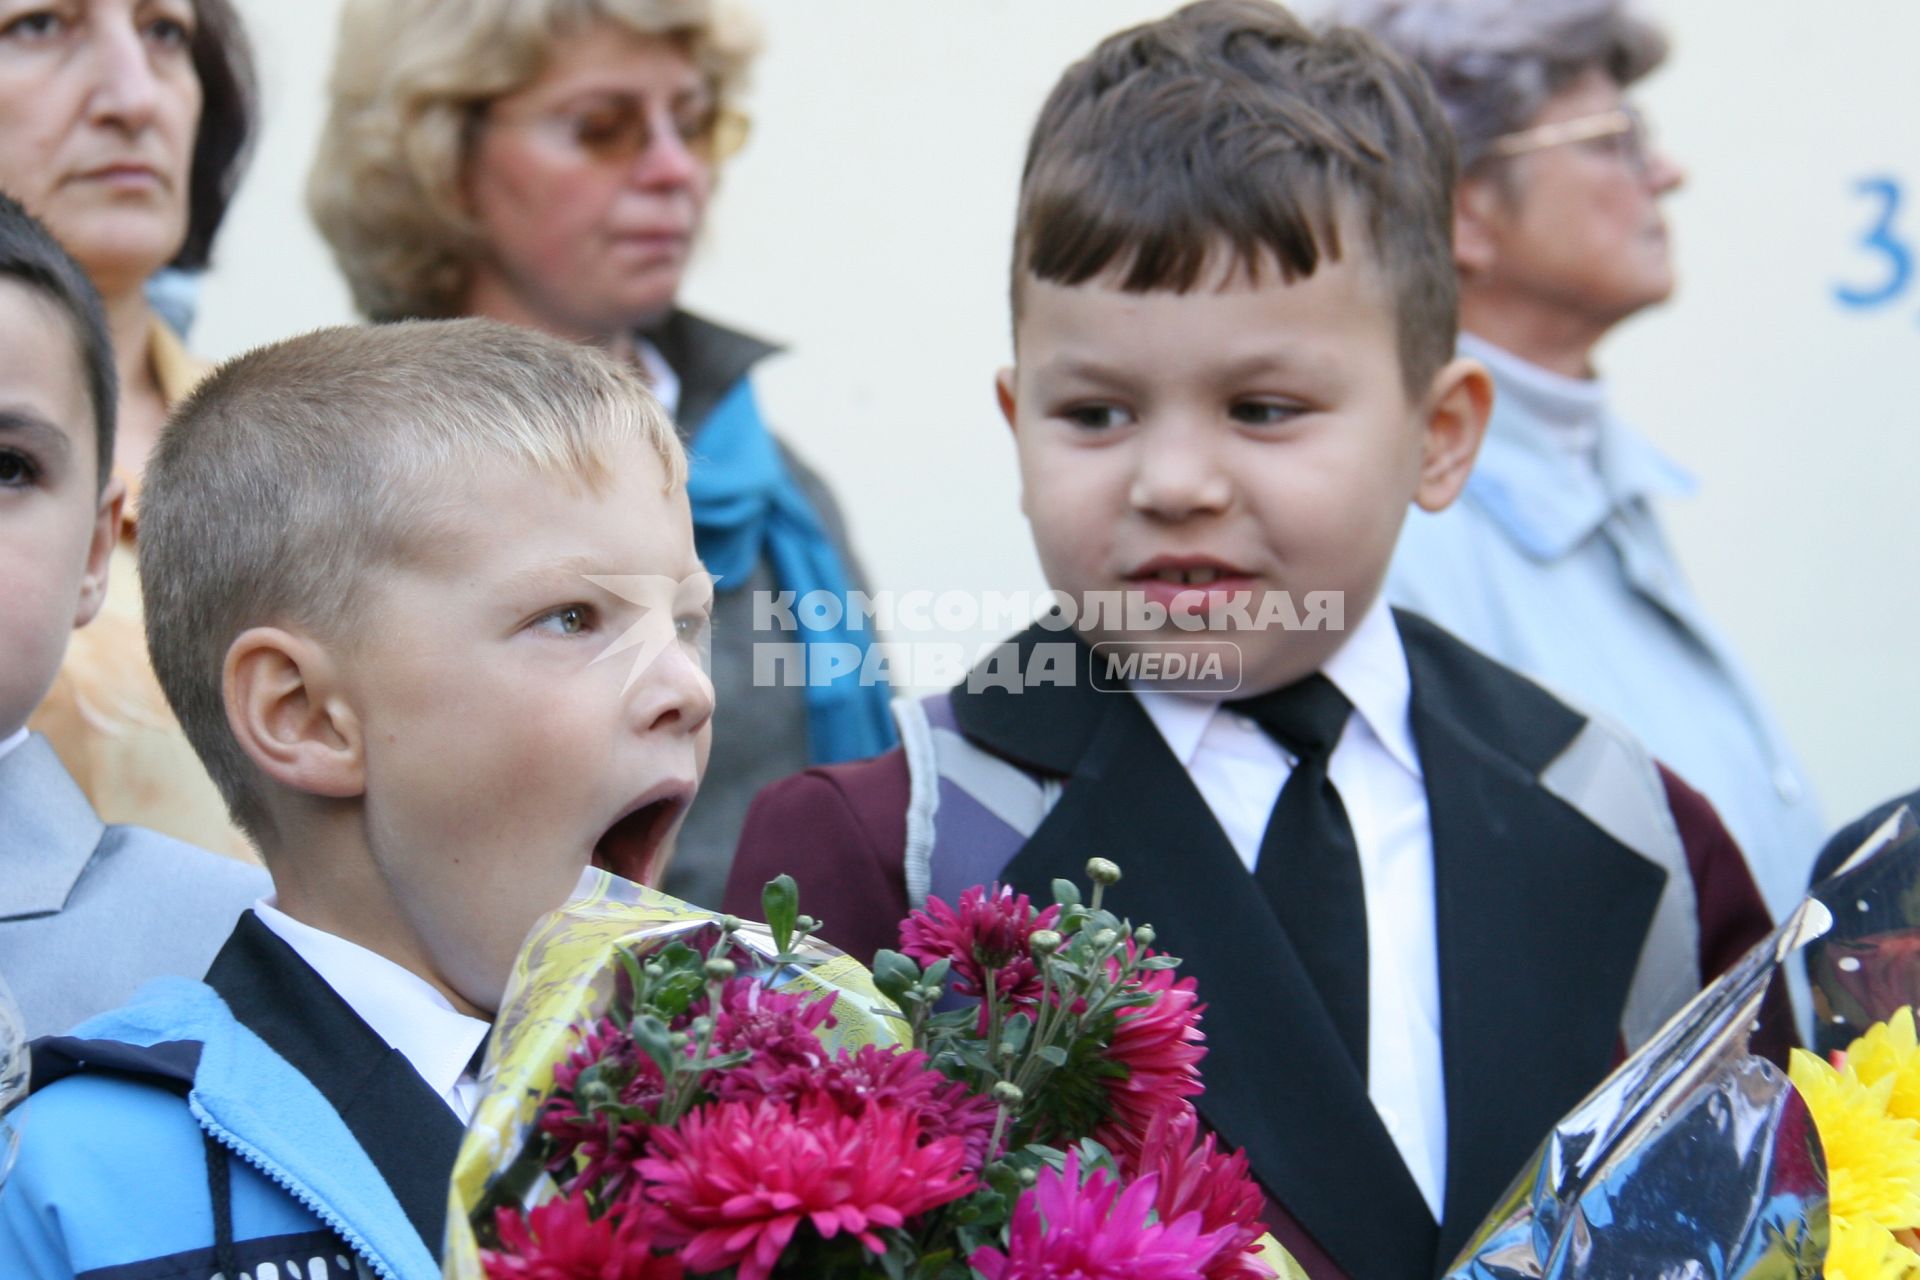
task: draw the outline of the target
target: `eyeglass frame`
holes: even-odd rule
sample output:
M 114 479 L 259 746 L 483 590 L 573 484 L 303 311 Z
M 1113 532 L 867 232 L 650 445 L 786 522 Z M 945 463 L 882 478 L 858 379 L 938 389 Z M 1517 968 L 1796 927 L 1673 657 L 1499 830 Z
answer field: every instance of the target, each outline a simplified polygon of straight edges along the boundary
M 639 145 L 598 149 L 579 140 L 578 132 L 584 113 L 574 109 L 521 114 L 505 114 L 494 111 L 495 101 L 475 103 L 475 118 L 489 127 L 527 128 L 556 134 L 593 163 L 629 165 L 652 149 L 660 139 L 644 100 L 628 93 L 608 97 L 623 108 L 638 108 L 633 115 L 641 124 Z M 740 153 L 751 135 L 751 117 L 742 110 L 714 102 L 696 132 L 688 133 L 675 124 L 673 131 L 683 148 L 705 163 L 717 165 Z
M 1580 143 L 1617 138 L 1626 139 L 1626 157 L 1636 173 L 1645 174 L 1650 167 L 1651 134 L 1643 116 L 1633 106 L 1623 106 L 1569 120 L 1544 124 L 1498 136 L 1491 141 L 1483 154 L 1486 159 L 1508 159 L 1542 150 Z

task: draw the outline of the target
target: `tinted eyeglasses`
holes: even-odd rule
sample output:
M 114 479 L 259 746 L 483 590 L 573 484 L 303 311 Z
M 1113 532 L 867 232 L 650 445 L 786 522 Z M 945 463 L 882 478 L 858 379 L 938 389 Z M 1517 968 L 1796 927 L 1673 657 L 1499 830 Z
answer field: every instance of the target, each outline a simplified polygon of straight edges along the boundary
M 746 114 L 705 101 L 651 109 L 643 98 L 627 95 L 609 95 L 563 111 L 524 115 L 487 112 L 485 118 L 489 125 L 530 128 L 600 163 L 629 164 L 653 147 L 659 135 L 656 131 L 664 123 L 688 152 L 710 164 L 730 158 L 744 146 L 751 126 Z
M 1649 130 L 1642 116 L 1632 106 L 1619 108 L 1506 134 L 1494 139 L 1485 153 L 1488 158 L 1505 159 L 1541 150 L 1575 144 L 1590 144 L 1620 156 L 1634 172 L 1644 176 L 1648 171 L 1652 144 Z

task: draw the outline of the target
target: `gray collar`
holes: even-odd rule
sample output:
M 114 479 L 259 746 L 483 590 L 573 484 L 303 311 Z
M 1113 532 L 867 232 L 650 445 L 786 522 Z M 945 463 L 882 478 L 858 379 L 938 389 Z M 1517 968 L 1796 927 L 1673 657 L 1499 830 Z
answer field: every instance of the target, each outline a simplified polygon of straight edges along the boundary
M 1496 399 L 1486 438 L 1467 484 L 1466 496 L 1485 510 L 1523 548 L 1537 560 L 1550 561 L 1569 555 L 1616 512 L 1659 497 L 1691 495 L 1695 488 L 1692 477 L 1617 418 L 1606 405 L 1603 385 L 1557 378 L 1466 334 L 1460 349 L 1484 359 L 1496 377 Z M 1595 468 L 1584 466 L 1552 437 L 1552 423 L 1577 418 L 1594 420 L 1600 429 Z
M 35 734 L 0 760 L 0 890 L 0 920 L 53 914 L 63 908 L 106 832 L 103 824 L 44 736 Z

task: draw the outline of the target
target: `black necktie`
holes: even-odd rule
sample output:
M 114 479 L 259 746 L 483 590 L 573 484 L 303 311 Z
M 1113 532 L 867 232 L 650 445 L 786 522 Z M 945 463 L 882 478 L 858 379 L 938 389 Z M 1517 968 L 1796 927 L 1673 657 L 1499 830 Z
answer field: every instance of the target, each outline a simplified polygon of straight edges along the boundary
M 1268 694 L 1227 704 L 1228 709 L 1251 718 L 1297 760 L 1274 806 L 1262 840 L 1255 876 L 1319 993 L 1364 1080 L 1367 1070 L 1368 984 L 1368 933 L 1362 874 L 1355 837 L 1341 800 L 1329 777 L 1328 763 L 1353 706 L 1326 677 L 1317 674 Z

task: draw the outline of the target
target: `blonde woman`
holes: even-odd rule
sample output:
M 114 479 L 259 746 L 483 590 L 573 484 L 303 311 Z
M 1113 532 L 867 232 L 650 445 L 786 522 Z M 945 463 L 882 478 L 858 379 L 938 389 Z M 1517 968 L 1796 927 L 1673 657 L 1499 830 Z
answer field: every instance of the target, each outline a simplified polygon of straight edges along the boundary
M 473 315 L 511 321 L 622 352 L 639 363 L 674 416 L 693 458 L 690 491 L 700 555 L 717 582 L 712 661 L 718 704 L 712 761 L 704 788 L 683 832 L 665 886 L 683 899 L 717 907 L 746 803 L 761 785 L 809 765 L 874 755 L 894 742 L 885 689 L 854 672 L 798 687 L 756 675 L 756 647 L 827 643 L 837 657 L 865 652 L 870 632 L 841 624 L 805 631 L 755 627 L 754 595 L 764 592 L 846 592 L 861 585 L 834 502 L 823 484 L 765 426 L 749 374 L 772 346 L 679 309 L 677 295 L 723 161 L 744 141 L 746 122 L 736 103 L 755 46 L 740 14 L 701 0 L 347 0 L 334 70 L 331 110 L 310 182 L 310 205 L 364 313 L 372 320 Z
M 163 267 L 204 268 L 240 173 L 253 127 L 253 78 L 249 50 L 229 0 L 71 0 L 57 5 L 0 0 L 0 187 L 42 220 L 88 273 L 103 298 L 117 356 L 120 391 L 114 469 L 127 485 L 126 517 L 105 606 L 93 624 L 76 632 L 60 674 L 29 727 L 46 735 L 105 822 L 133 822 L 236 857 L 254 857 L 165 703 L 147 661 L 134 553 L 140 475 L 170 405 L 187 394 L 204 370 L 149 305 L 145 286 Z

